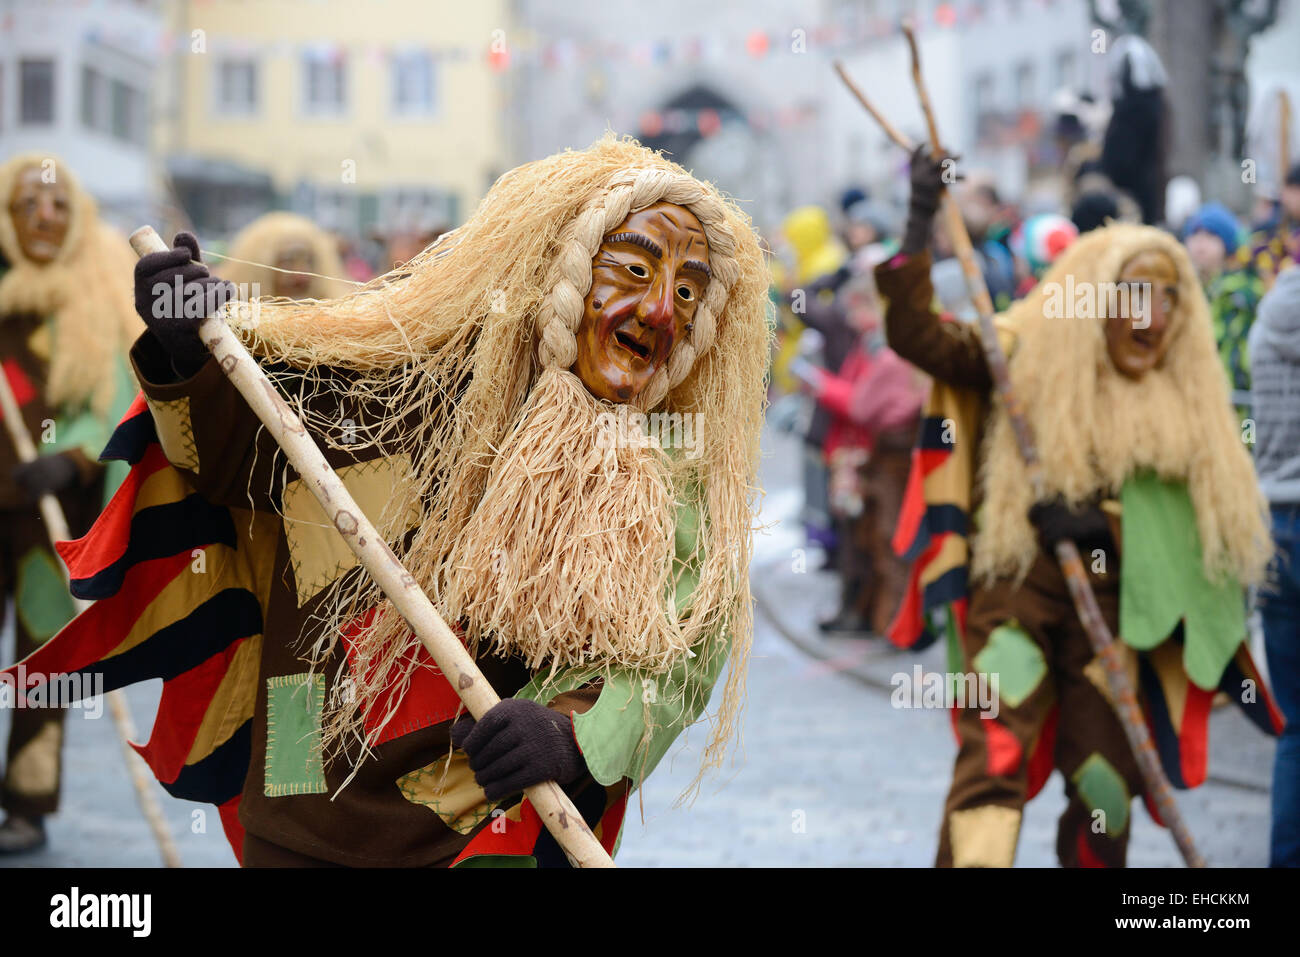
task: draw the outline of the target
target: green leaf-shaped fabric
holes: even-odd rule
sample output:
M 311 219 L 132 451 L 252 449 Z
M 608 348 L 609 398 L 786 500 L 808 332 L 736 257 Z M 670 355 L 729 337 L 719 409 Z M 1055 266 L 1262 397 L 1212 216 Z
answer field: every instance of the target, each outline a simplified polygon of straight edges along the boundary
M 1216 689 L 1226 665 L 1246 635 L 1243 590 L 1236 581 L 1209 583 L 1202 569 L 1203 553 L 1192 503 L 1184 483 L 1163 481 L 1147 471 L 1127 480 L 1122 491 L 1123 527 L 1120 608 L 1120 636 L 1133 648 L 1146 651 L 1168 639 L 1180 620 L 1184 622 L 1184 667 L 1191 680 L 1202 689 Z

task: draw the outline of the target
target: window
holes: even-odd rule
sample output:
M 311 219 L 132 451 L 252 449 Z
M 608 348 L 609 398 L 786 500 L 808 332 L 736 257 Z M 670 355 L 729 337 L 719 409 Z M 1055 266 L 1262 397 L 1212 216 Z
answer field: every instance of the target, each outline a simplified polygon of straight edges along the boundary
M 1016 66 L 1014 76 L 1015 102 L 1016 106 L 1021 109 L 1031 108 L 1034 104 L 1034 68 L 1031 62 L 1023 62 Z
M 401 115 L 428 115 L 435 112 L 435 89 L 434 66 L 432 58 L 427 52 L 419 51 L 409 53 L 397 54 L 392 61 L 392 108 L 394 113 Z
M 304 111 L 313 114 L 339 114 L 344 111 L 346 103 L 346 61 L 341 51 L 335 54 L 312 51 L 305 54 L 303 62 Z
M 258 66 L 255 61 L 247 59 L 227 59 L 218 62 L 216 81 L 216 108 L 219 113 L 231 115 L 249 115 L 256 112 L 258 105 Z
M 54 61 L 50 59 L 21 59 L 19 63 L 20 122 L 24 124 L 39 125 L 53 124 L 54 118 Z
M 110 116 L 109 132 L 113 138 L 128 142 L 144 145 L 147 141 L 147 120 L 144 96 L 142 92 L 119 80 L 111 80 L 110 85 Z
M 81 68 L 80 113 L 83 126 L 125 142 L 146 145 L 148 140 L 147 98 L 141 90 L 123 81 L 111 78 L 94 67 L 86 65 Z
M 108 133 L 110 128 L 109 83 L 104 75 L 92 67 L 83 65 L 81 73 L 81 117 L 83 125 L 88 129 Z

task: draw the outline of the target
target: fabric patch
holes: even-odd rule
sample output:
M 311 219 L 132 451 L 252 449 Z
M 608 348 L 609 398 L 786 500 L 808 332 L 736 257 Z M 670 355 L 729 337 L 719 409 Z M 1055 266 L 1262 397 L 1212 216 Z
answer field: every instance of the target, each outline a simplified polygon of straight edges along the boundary
M 1100 753 L 1093 752 L 1071 776 L 1085 805 L 1092 811 L 1103 811 L 1103 822 L 1106 834 L 1111 837 L 1119 837 L 1126 829 L 1131 796 L 1121 775 Z
M 992 631 L 986 645 L 973 660 L 976 671 L 997 676 L 999 698 L 1011 708 L 1019 707 L 1039 685 L 1048 671 L 1042 651 L 1027 633 L 1014 621 L 1002 625 Z
M 1113 708 L 1115 704 L 1112 696 L 1104 665 L 1100 656 L 1095 656 L 1083 670 L 1084 674 Z M 1124 662 L 1124 669 L 1128 678 L 1129 686 L 1136 689 L 1138 685 L 1138 657 L 1133 648 L 1123 642 L 1115 642 Z M 1178 669 L 1181 673 L 1181 663 Z
M 966 810 L 952 811 L 949 816 L 949 833 L 954 867 L 1009 867 L 1013 865 L 1021 818 L 1021 811 L 992 804 Z
M 298 479 L 285 485 L 282 498 L 283 524 L 300 607 L 346 572 L 357 565 L 357 559 L 315 497 L 306 481 Z M 337 474 L 361 511 L 378 526 L 385 511 L 393 497 L 398 476 L 406 474 L 410 457 L 404 455 L 379 458 L 338 469 Z M 399 525 L 403 531 L 413 527 L 419 520 L 419 511 L 413 504 Z
M 1013 733 L 995 719 L 981 720 L 981 727 L 985 729 L 986 765 L 987 773 L 991 776 L 1009 776 L 1015 773 L 1020 766 L 1023 755 L 1023 748 Z
M 1120 634 L 1126 643 L 1140 650 L 1148 650 L 1165 641 L 1182 619 L 1184 626 L 1183 662 L 1189 678 L 1204 690 L 1216 689 L 1227 665 L 1246 636 L 1245 605 L 1241 584 L 1231 580 L 1214 583 L 1206 580 L 1195 509 L 1185 484 L 1164 482 L 1147 471 L 1126 481 L 1122 490 L 1124 559 L 1120 571 Z
M 264 795 L 271 797 L 325 792 L 327 788 L 321 758 L 321 717 L 324 701 L 325 679 L 322 674 L 301 673 L 267 679 L 267 738 L 264 783 Z
M 44 548 L 36 547 L 28 551 L 18 562 L 15 596 L 16 609 L 23 626 L 35 642 L 44 642 L 55 634 L 75 616 L 76 608 L 63 575 L 53 556 Z
M 4 359 L 0 366 L 8 381 L 16 402 L 20 407 L 24 406 L 39 394 L 36 389 L 15 358 Z M 4 417 L 0 413 L 0 418 Z
M 47 363 L 49 362 L 51 356 L 50 335 L 50 321 L 42 322 L 28 337 L 26 345 L 29 352 L 35 357 Z
M 168 460 L 175 466 L 199 473 L 199 459 L 193 431 L 189 396 L 183 396 L 175 400 L 163 401 L 152 399 L 147 400 L 154 418 L 157 435 Z
M 412 803 L 429 807 L 452 829 L 463 835 L 469 835 L 490 813 L 492 806 L 481 787 L 477 783 L 469 766 L 469 757 L 464 751 L 454 750 L 448 759 L 442 759 L 404 775 L 397 780 L 397 785 L 404 798 Z

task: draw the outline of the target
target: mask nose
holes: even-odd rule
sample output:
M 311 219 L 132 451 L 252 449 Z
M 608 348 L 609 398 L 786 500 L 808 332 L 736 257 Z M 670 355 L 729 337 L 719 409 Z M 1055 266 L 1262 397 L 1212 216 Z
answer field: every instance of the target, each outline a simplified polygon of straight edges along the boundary
M 44 225 L 48 224 L 54 219 L 55 209 L 54 200 L 48 192 L 43 191 L 38 196 L 36 208 L 36 219 L 39 224 Z
M 1151 329 L 1153 333 L 1163 335 L 1170 325 L 1170 315 L 1163 295 L 1157 295 L 1151 307 Z
M 662 330 L 671 327 L 674 315 L 672 293 L 673 283 L 667 273 L 660 273 L 642 300 L 637 313 L 638 320 L 645 326 L 658 330 Z

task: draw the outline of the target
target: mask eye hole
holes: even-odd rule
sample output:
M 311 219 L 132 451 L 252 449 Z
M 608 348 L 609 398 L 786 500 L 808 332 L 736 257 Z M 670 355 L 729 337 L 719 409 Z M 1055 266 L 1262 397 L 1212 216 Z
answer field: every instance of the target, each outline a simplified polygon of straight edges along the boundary
M 637 278 L 644 279 L 649 277 L 649 270 L 643 265 L 635 263 L 627 265 L 627 268 L 630 273 Z
M 695 297 L 693 289 L 687 285 L 682 285 L 678 287 L 677 292 L 678 296 L 684 301 L 688 302 L 693 301 Z

